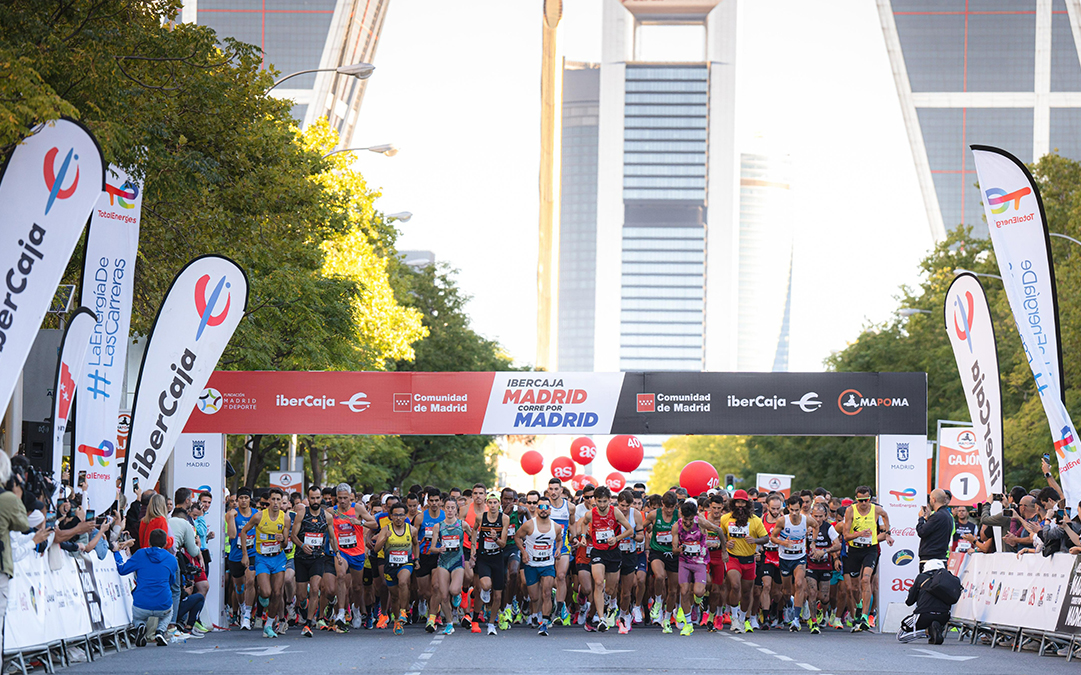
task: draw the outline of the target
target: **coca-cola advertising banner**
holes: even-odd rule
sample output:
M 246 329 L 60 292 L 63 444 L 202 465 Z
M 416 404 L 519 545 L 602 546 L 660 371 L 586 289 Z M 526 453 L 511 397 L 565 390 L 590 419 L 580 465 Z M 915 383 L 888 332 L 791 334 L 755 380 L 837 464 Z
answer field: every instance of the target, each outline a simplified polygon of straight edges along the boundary
M 926 434 L 926 375 L 922 373 L 564 373 L 509 372 L 425 373 L 411 372 L 269 372 L 216 371 L 200 394 L 185 431 L 236 434 L 553 434 L 568 435 L 647 434 L 877 435 L 883 433 Z

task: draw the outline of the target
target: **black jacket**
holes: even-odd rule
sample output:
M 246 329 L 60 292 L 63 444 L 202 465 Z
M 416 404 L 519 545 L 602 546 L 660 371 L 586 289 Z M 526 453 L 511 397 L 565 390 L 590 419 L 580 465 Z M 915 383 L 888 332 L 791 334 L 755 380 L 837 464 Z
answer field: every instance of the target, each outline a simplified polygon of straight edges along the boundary
M 906 605 L 915 605 L 915 614 L 949 614 L 952 606 L 928 591 L 932 584 L 932 578 L 938 575 L 950 575 L 949 571 L 942 569 L 922 572 L 915 579 L 906 599 Z
M 947 506 L 937 509 L 927 520 L 921 517 L 918 522 L 916 529 L 920 542 L 918 554 L 920 560 L 939 559 L 946 559 L 952 538 L 953 530 L 953 519 Z

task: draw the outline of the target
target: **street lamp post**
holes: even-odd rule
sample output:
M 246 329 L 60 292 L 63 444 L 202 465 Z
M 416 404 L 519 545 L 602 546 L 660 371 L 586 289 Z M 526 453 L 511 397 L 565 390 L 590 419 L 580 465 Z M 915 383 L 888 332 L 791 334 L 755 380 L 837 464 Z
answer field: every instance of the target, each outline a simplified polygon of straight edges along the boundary
M 917 314 L 931 314 L 935 313 L 929 310 L 914 308 L 901 308 L 898 312 L 899 315 L 903 317 L 910 317 Z
M 1081 241 L 1064 234 L 1051 232 L 1050 231 L 1049 235 L 1055 237 L 1061 238 L 1069 241 L 1077 245 L 1081 245 Z
M 974 271 L 962 268 L 955 268 L 954 271 L 955 275 L 959 275 L 965 273 L 971 274 L 978 277 L 984 277 L 997 279 L 1002 281 L 1002 277 L 997 275 L 976 272 Z
M 382 154 L 389 157 L 392 157 L 399 153 L 399 148 L 391 144 L 384 144 L 367 147 L 345 148 L 334 150 L 323 155 L 324 159 L 334 154 L 345 152 L 359 151 L 369 151 L 375 153 Z
M 369 78 L 374 71 L 375 66 L 367 63 L 358 63 L 349 65 L 332 68 L 307 69 L 291 73 L 275 81 L 273 85 L 267 89 L 265 93 L 268 93 L 283 82 L 289 79 L 300 75 L 318 72 L 334 72 L 364 80 Z

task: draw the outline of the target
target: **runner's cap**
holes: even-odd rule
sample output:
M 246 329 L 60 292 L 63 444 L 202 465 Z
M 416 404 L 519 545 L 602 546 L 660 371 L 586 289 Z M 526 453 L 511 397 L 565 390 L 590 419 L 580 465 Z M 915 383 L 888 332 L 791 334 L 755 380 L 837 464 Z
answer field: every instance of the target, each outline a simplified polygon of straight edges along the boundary
M 742 489 L 738 489 L 733 493 L 732 498 L 733 501 L 737 500 L 750 501 L 750 497 L 746 490 Z

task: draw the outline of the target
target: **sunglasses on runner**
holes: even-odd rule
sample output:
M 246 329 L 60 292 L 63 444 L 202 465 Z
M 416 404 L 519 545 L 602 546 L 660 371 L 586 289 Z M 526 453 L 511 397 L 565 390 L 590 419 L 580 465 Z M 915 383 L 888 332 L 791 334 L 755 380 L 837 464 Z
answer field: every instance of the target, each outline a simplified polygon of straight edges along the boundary
M 540 502 L 536 501 L 526 501 L 527 505 L 536 505 Z
M 869 496 L 867 497 L 862 497 L 864 498 L 857 497 L 856 500 L 858 502 L 869 502 L 871 498 Z
M 550 505 L 544 504 L 537 504 L 537 508 L 540 510 L 548 510 L 551 508 Z

